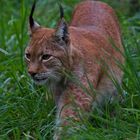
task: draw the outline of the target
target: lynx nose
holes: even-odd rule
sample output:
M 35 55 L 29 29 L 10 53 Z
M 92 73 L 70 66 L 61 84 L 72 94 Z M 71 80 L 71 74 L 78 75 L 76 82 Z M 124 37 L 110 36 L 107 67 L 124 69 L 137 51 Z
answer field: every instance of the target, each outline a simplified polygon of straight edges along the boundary
M 33 71 L 31 71 L 29 70 L 28 72 L 33 78 L 37 73 Z

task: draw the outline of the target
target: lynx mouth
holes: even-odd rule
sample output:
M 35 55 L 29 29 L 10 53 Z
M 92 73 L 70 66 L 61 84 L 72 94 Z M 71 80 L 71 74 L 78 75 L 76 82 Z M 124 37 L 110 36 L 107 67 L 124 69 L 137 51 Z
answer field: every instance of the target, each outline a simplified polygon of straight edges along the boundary
M 53 73 L 45 73 L 37 74 L 31 77 L 33 80 L 35 84 L 40 85 L 49 84 L 51 82 L 56 82 L 60 81 L 60 79 L 59 75 L 57 75 L 52 72 Z
M 42 85 L 46 83 L 48 79 L 49 78 L 33 78 L 33 79 L 35 83 L 35 84 L 40 85 Z

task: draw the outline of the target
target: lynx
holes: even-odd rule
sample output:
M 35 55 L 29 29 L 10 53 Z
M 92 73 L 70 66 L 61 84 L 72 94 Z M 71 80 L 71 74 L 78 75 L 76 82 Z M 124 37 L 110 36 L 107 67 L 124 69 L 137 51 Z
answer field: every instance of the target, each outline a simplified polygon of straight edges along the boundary
M 92 107 L 94 110 L 94 108 L 104 104 L 108 100 L 115 99 L 117 95 L 117 91 L 109 75 L 111 75 L 116 79 L 117 83 L 121 84 L 123 74 L 122 70 L 118 66 L 116 62 L 123 63 L 123 55 L 119 52 L 123 52 L 120 29 L 118 21 L 114 11 L 111 7 L 104 3 L 99 1 L 92 1 L 88 0 L 82 2 L 77 5 L 73 13 L 71 22 L 68 26 L 64 18 L 64 14 L 62 6 L 60 6 L 60 20 L 57 25 L 56 29 L 47 28 L 39 25 L 38 23 L 34 21 L 33 16 L 34 11 L 35 7 L 35 2 L 34 2 L 29 18 L 30 37 L 30 41 L 28 46 L 25 51 L 25 58 L 27 65 L 29 74 L 32 78 L 36 84 L 44 84 L 48 86 L 53 93 L 57 109 L 56 118 L 56 123 L 60 122 L 58 126 L 69 125 L 70 122 L 69 119 L 76 121 L 80 121 L 78 110 L 85 112 L 90 112 Z M 60 140 L 60 133 L 57 129 L 54 136 L 54 140 Z M 94 90 L 97 92 L 94 94 Z M 92 90 L 91 85 L 94 89 Z

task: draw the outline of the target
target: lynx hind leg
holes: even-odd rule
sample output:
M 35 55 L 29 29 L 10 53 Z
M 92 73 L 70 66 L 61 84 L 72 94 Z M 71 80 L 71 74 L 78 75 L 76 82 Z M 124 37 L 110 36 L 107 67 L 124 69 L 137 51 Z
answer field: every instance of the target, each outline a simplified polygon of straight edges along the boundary
M 99 84 L 98 84 L 96 96 L 92 106 L 93 109 L 97 108 L 101 108 L 105 105 L 109 103 L 110 103 L 121 100 L 120 97 L 120 96 L 116 88 L 116 87 L 111 79 L 110 78 L 109 79 L 107 75 L 103 75 L 102 79 L 101 79 Z M 117 82 L 118 86 L 119 85 L 121 84 L 122 74 L 116 79 L 118 79 Z

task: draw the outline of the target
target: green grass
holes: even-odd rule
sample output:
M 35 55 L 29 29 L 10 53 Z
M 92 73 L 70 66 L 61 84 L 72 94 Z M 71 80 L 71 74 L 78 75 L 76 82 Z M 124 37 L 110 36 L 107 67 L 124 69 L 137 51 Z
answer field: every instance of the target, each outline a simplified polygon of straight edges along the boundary
M 24 50 L 28 42 L 28 36 L 27 32 L 28 26 L 28 17 L 32 1 L 22 0 L 19 3 L 15 0 L 9 1 L 1 0 L 0 3 L 1 7 L 0 18 L 0 140 L 42 140 L 51 139 L 53 134 L 55 118 L 55 106 L 52 94 L 46 92 L 46 87 L 36 87 L 28 76 L 26 70 L 26 66 L 24 62 Z M 129 4 L 127 0 L 126 1 L 125 5 L 121 5 L 117 0 L 114 3 L 110 0 L 104 0 L 111 4 L 116 10 L 120 20 L 122 30 L 125 53 L 124 53 L 126 61 L 125 66 L 122 66 L 124 73 L 123 83 L 122 88 L 126 95 L 125 100 L 123 104 L 112 104 L 111 107 L 106 107 L 102 115 L 91 111 L 90 120 L 83 119 L 82 124 L 77 124 L 76 128 L 72 130 L 73 134 L 72 136 L 66 139 L 73 140 L 140 140 L 140 67 L 140 14 L 129 12 Z M 57 21 L 59 17 L 58 10 L 59 10 L 55 0 L 45 1 L 40 0 L 37 5 L 37 8 L 35 14 L 36 20 L 44 26 L 55 27 Z M 79 0 L 64 0 L 63 4 L 67 21 L 69 21 L 73 7 Z

